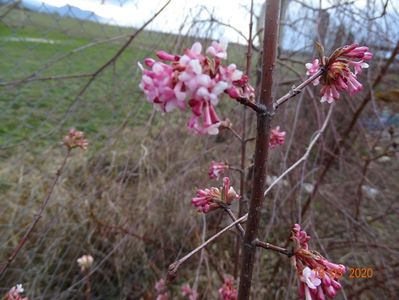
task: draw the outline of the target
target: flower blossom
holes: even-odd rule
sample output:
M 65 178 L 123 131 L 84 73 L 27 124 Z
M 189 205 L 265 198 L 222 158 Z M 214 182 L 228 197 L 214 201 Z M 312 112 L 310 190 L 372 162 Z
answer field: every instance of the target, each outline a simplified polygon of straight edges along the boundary
M 87 150 L 89 144 L 87 140 L 86 140 L 83 132 L 82 131 L 78 131 L 74 128 L 70 128 L 72 129 L 69 129 L 68 135 L 64 137 L 63 142 L 66 147 L 70 150 L 76 148 L 80 148 L 84 150 Z
M 155 287 L 157 293 L 157 297 L 156 300 L 169 300 L 169 292 L 168 292 L 166 284 L 164 279 L 160 279 L 160 280 L 156 282 Z
M 23 297 L 22 295 L 24 291 L 22 284 L 17 284 L 16 286 L 12 287 L 4 297 L 4 300 L 29 300 L 28 297 Z
M 219 179 L 220 175 L 227 169 L 229 168 L 229 165 L 225 163 L 212 161 L 208 172 L 208 175 L 210 179 Z
M 306 63 L 305 65 L 307 69 L 306 75 L 309 76 L 311 76 L 315 74 L 319 71 L 320 67 L 319 63 L 319 59 L 315 59 L 312 63 Z M 319 84 L 320 80 L 320 77 L 318 77 L 312 82 L 315 86 Z
M 300 224 L 295 224 L 292 230 L 292 236 L 291 238 L 294 243 L 294 254 L 292 257 L 292 262 L 296 269 L 299 279 L 299 294 L 300 298 L 308 300 L 325 300 L 326 296 L 332 298 L 336 295 L 338 290 L 341 289 L 341 284 L 337 281 L 342 277 L 346 270 L 344 265 L 332 263 L 315 251 L 309 250 L 308 242 L 310 238 L 305 231 L 301 230 Z
M 92 265 L 94 260 L 92 256 L 90 255 L 84 255 L 78 259 L 77 258 L 77 262 L 80 268 L 81 268 L 81 272 L 86 272 L 90 269 Z
M 148 101 L 153 104 L 155 109 L 164 112 L 169 112 L 176 109 L 185 110 L 189 108 L 192 114 L 188 122 L 188 129 L 197 134 L 217 134 L 222 123 L 214 108 L 218 103 L 222 94 L 227 93 L 231 98 L 246 97 L 253 97 L 254 89 L 249 85 L 247 77 L 233 64 L 226 66 L 222 64 L 222 59 L 227 59 L 227 43 L 220 43 L 214 42 L 206 51 L 209 57 L 202 53 L 202 45 L 198 41 L 189 48 L 184 50 L 183 55 L 174 55 L 161 50 L 156 53 L 161 62 L 148 57 L 144 61 L 145 68 L 140 64 L 143 74 L 139 87 L 144 93 Z
M 341 47 L 334 51 L 332 55 L 328 58 L 323 56 L 320 63 L 318 59 L 316 59 L 311 63 L 306 63 L 307 73 L 305 73 L 309 76 L 316 74 L 322 67 L 326 70 L 321 77 L 312 83 L 316 86 L 320 81 L 323 86 L 321 90 L 321 102 L 326 102 L 331 103 L 339 99 L 340 95 L 340 92 L 347 91 L 351 96 L 362 90 L 363 86 L 357 79 L 357 75 L 361 72 L 363 68 L 368 68 L 369 65 L 365 62 L 372 58 L 372 54 L 367 47 L 356 44 L 352 44 Z
M 223 285 L 218 291 L 220 296 L 222 300 L 236 300 L 238 296 L 238 292 L 236 288 L 234 286 L 234 281 L 233 277 L 229 276 L 224 277 L 224 281 Z
M 225 59 L 227 59 L 227 52 L 226 52 L 228 44 L 227 40 L 223 40 L 225 41 L 220 41 L 220 43 L 218 43 L 214 41 L 211 46 L 207 48 L 206 53 L 216 58 Z
M 196 197 L 192 198 L 192 204 L 197 207 L 199 212 L 207 213 L 220 207 L 225 204 L 226 205 L 230 205 L 234 200 L 238 200 L 240 197 L 236 192 L 233 187 L 230 186 L 230 180 L 228 177 L 224 177 L 223 182 L 223 186 L 220 188 L 213 187 L 204 189 L 198 189 L 196 193 Z
M 184 297 L 187 297 L 188 300 L 197 300 L 198 296 L 198 294 L 196 290 L 191 288 L 189 284 L 186 284 L 181 287 L 181 292 Z
M 275 129 L 271 129 L 270 137 L 269 142 L 269 146 L 272 150 L 273 149 L 279 145 L 283 145 L 285 141 L 285 137 L 286 133 L 285 131 L 280 131 L 280 127 L 278 125 Z

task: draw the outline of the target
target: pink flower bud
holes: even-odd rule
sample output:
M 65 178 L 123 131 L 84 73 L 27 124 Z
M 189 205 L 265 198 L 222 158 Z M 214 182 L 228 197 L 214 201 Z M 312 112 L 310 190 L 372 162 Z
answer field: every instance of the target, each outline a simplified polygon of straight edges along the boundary
M 70 150 L 76 148 L 80 148 L 84 150 L 87 150 L 89 144 L 87 140 L 85 138 L 84 133 L 73 128 L 69 129 L 68 135 L 64 137 L 63 142 L 66 147 Z
M 223 180 L 223 187 L 219 188 L 214 187 L 203 189 L 198 189 L 196 193 L 196 197 L 192 198 L 191 203 L 198 208 L 198 212 L 207 213 L 213 210 L 220 208 L 222 204 L 230 205 L 234 200 L 238 200 L 240 197 L 230 185 L 230 180 L 227 176 Z
M 219 289 L 219 295 L 220 295 L 222 300 L 236 300 L 238 296 L 238 292 L 236 288 L 234 286 L 234 281 L 233 277 L 229 276 L 226 276 L 224 280 L 223 286 Z
M 154 65 L 155 61 L 154 59 L 150 58 L 145 58 L 144 62 L 146 66 L 150 67 L 150 68 Z
M 208 172 L 208 175 L 210 179 L 219 179 L 220 175 L 227 169 L 230 167 L 226 164 L 222 162 L 218 162 L 212 161 Z
M 301 230 L 299 224 L 295 224 L 292 230 L 292 236 L 291 238 L 294 242 L 294 262 L 293 264 L 297 270 L 300 282 L 298 293 L 303 298 L 309 299 L 322 300 L 326 298 L 326 295 L 331 298 L 335 296 L 341 287 L 337 280 L 339 276 L 335 275 L 340 272 L 344 273 L 346 268 L 342 265 L 335 264 L 329 261 L 316 252 L 308 250 L 308 242 L 310 238 L 305 231 Z
M 269 142 L 269 147 L 272 149 L 278 146 L 279 145 L 283 145 L 285 141 L 285 138 L 286 132 L 282 131 L 280 131 L 280 127 L 278 125 L 276 128 L 271 130 Z
M 159 59 L 166 61 L 178 61 L 180 57 L 178 56 L 167 53 L 166 51 L 160 50 L 161 51 L 157 51 L 156 54 L 157 55 Z
M 332 103 L 340 98 L 340 92 L 347 91 L 351 96 L 361 91 L 363 87 L 361 83 L 357 79 L 357 74 L 361 73 L 362 68 L 367 68 L 368 64 L 364 62 L 371 59 L 373 55 L 369 50 L 368 47 L 352 44 L 339 48 L 328 58 L 323 58 L 324 65 L 320 63 L 318 59 L 314 60 L 313 63 L 307 63 L 306 67 L 308 70 L 306 74 L 310 76 L 318 72 L 320 67 L 324 67 L 325 71 L 321 78 L 321 82 L 323 86 L 321 90 L 321 102 L 325 102 Z M 315 80 L 313 84 L 318 84 L 319 80 Z
M 24 288 L 23 290 L 22 284 L 17 284 L 17 285 L 11 288 L 6 295 L 5 294 L 4 300 L 29 300 L 28 297 L 23 297 L 22 295 L 24 292 Z
M 181 287 L 181 291 L 182 295 L 188 299 L 189 300 L 197 300 L 198 296 L 198 294 L 196 290 L 191 288 L 189 284 L 186 284 Z

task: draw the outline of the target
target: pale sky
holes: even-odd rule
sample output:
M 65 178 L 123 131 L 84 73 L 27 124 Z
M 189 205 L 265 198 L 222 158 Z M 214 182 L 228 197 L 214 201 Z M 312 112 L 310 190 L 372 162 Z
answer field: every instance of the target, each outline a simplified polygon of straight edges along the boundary
M 199 0 L 195 1 L 179 0 L 172 0 L 168 7 L 164 11 L 151 25 L 149 29 L 159 30 L 160 29 L 169 32 L 178 32 L 179 28 L 187 16 L 198 11 L 198 7 L 205 6 L 209 11 L 213 11 L 218 20 L 228 23 L 246 33 L 248 30 L 248 14 L 243 5 L 249 7 L 249 1 L 237 0 Z M 104 0 L 105 4 L 101 4 L 102 0 L 42 0 L 41 2 L 60 7 L 68 4 L 86 10 L 92 11 L 99 16 L 108 19 L 114 20 L 116 25 L 125 26 L 140 26 L 167 2 L 164 0 L 141 0 L 121 1 L 122 5 L 117 5 L 118 1 L 110 1 Z M 219 35 L 226 35 L 230 41 L 238 42 L 237 34 L 228 29 L 223 32 L 219 32 Z M 258 10 L 263 2 L 263 0 L 255 0 L 254 2 Z M 208 13 L 203 12 L 202 19 L 210 18 Z M 220 38 L 216 35 L 215 38 Z
M 188 16 L 192 16 L 191 20 L 199 18 L 195 16 L 201 6 L 206 7 L 207 10 L 214 13 L 215 18 L 240 30 L 244 35 L 248 35 L 249 13 L 250 0 L 172 0 L 166 10 L 147 28 L 151 30 L 160 30 L 165 32 L 178 33 L 180 27 L 185 21 Z M 139 27 L 167 2 L 166 0 L 30 0 L 36 2 L 60 7 L 68 4 L 84 10 L 92 11 L 97 15 L 106 19 L 112 19 L 115 24 L 121 26 L 128 26 Z M 227 39 L 231 42 L 236 42 L 245 43 L 244 39 L 239 36 L 235 31 L 226 27 L 219 27 L 213 34 L 212 38 L 217 39 L 222 37 Z M 259 12 L 261 6 L 265 0 L 254 0 L 255 14 Z M 358 0 L 354 3 L 360 8 L 366 6 L 367 0 Z M 317 7 L 319 4 L 319 0 L 305 0 L 304 2 Z M 209 19 L 209 13 L 203 11 L 199 19 Z M 327 0 L 322 0 L 322 6 L 325 7 L 331 6 L 331 1 Z M 187 32 L 183 29 L 183 33 Z

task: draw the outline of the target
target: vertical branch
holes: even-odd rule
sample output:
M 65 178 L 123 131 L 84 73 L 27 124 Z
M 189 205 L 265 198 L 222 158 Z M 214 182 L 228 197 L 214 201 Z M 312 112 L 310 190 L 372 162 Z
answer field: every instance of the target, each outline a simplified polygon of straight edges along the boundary
M 262 69 L 262 79 L 261 86 L 260 105 L 264 105 L 267 109 L 266 114 L 258 113 L 257 118 L 257 128 L 255 152 L 254 170 L 253 185 L 247 224 L 244 239 L 239 292 L 238 299 L 241 300 L 249 299 L 256 247 L 256 242 L 263 199 L 266 178 L 269 137 L 272 117 L 274 109 L 272 95 L 273 78 L 272 73 L 276 63 L 276 59 L 278 35 L 280 8 L 280 0 L 268 0 L 266 6 Z
M 241 162 L 240 167 L 242 171 L 240 174 L 240 194 L 243 199 L 239 202 L 239 206 L 238 219 L 242 216 L 244 212 L 244 205 L 246 202 L 244 198 L 245 196 L 245 181 L 246 155 L 246 126 L 247 118 L 246 113 L 247 107 L 243 105 L 241 118 L 242 120 L 241 147 Z M 253 0 L 251 0 L 250 9 L 249 33 L 247 42 L 246 69 L 246 73 L 249 79 L 250 77 L 252 58 L 252 39 L 253 17 Z M 238 235 L 236 241 L 235 253 L 235 257 L 234 278 L 237 279 L 238 275 L 239 266 L 240 250 L 240 243 L 241 239 Z

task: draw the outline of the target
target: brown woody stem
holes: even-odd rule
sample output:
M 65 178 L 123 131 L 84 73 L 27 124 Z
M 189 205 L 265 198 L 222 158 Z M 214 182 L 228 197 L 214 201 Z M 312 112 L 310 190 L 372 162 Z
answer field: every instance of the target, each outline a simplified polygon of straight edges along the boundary
M 255 242 L 259 227 L 260 216 L 266 179 L 269 137 L 272 117 L 274 109 L 272 94 L 273 79 L 272 72 L 276 64 L 277 42 L 279 25 L 280 5 L 280 1 L 272 0 L 268 0 L 266 6 L 263 60 L 260 106 L 266 108 L 266 118 L 263 114 L 258 114 L 257 119 L 257 127 L 254 168 L 253 186 L 245 234 L 243 244 L 243 249 L 238 296 L 238 300 L 249 300 L 250 293 L 256 248 Z

